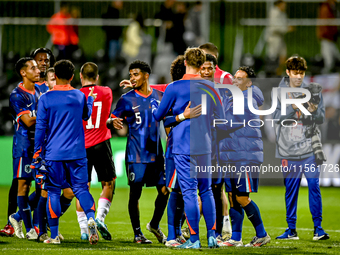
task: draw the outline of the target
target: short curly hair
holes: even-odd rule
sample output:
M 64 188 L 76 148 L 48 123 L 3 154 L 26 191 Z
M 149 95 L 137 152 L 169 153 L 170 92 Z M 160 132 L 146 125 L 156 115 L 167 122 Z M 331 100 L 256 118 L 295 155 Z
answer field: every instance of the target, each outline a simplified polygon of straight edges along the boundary
M 238 70 L 246 72 L 247 76 L 247 78 L 248 78 L 253 81 L 254 78 L 255 80 L 256 76 L 255 72 L 251 67 L 247 66 L 241 66 Z
M 185 50 L 185 55 L 184 55 L 187 65 L 197 68 L 199 68 L 203 65 L 206 60 L 206 55 L 202 49 L 196 48 L 187 48 L 186 52 Z
M 135 69 L 139 68 L 142 72 L 146 73 L 151 74 L 151 68 L 148 63 L 145 62 L 140 60 L 136 60 L 132 62 L 129 67 L 129 70 Z
M 172 79 L 172 81 L 176 81 L 182 79 L 182 78 L 186 72 L 186 68 L 184 64 L 184 55 L 179 55 L 172 63 L 170 68 L 170 72 Z
M 303 71 L 307 70 L 307 63 L 305 59 L 304 58 L 297 55 L 294 55 L 292 56 L 286 60 L 286 68 L 289 70 L 299 70 Z
M 207 62 L 212 62 L 214 66 L 215 68 L 217 64 L 217 60 L 216 57 L 210 54 L 206 54 L 206 62 L 209 61 Z

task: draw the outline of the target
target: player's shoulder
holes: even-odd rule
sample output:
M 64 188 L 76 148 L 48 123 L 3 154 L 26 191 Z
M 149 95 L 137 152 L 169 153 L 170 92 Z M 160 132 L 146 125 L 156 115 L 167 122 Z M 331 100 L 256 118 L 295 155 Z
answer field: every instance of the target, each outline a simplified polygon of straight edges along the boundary
M 131 90 L 123 94 L 122 94 L 121 98 L 123 98 L 136 97 L 136 94 L 134 90 L 132 88 Z
M 23 97 L 23 92 L 25 92 L 21 89 L 20 89 L 19 85 L 22 83 L 19 83 L 12 91 L 10 95 L 10 99 L 13 98 Z
M 152 94 L 158 96 L 163 96 L 164 92 L 161 91 L 157 89 L 153 88 Z

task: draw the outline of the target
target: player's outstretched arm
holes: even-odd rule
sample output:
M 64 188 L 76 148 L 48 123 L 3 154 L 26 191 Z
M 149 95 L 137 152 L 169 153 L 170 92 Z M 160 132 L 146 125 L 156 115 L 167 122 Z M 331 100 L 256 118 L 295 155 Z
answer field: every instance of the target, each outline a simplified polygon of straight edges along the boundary
M 153 110 L 153 115 L 156 121 L 160 121 L 161 120 L 166 116 L 173 104 L 176 98 L 176 94 L 174 91 L 173 86 L 174 85 L 170 84 L 164 93 L 163 97 L 159 106 L 157 109 Z
M 122 129 L 123 127 L 123 119 L 119 118 L 109 118 L 106 123 L 107 127 L 111 129 L 112 127 L 118 130 Z
M 92 87 L 88 96 L 89 98 L 90 96 L 93 97 L 94 101 L 97 97 L 97 93 L 93 93 L 94 91 L 94 87 Z
M 128 80 L 124 80 L 120 82 L 119 86 L 122 87 L 123 87 L 123 89 L 129 88 L 133 88 L 132 83 Z
M 20 118 L 24 124 L 28 127 L 30 127 L 34 125 L 35 123 L 36 125 L 36 117 L 31 116 L 31 114 L 23 114 Z
M 195 118 L 199 117 L 201 114 L 202 109 L 202 105 L 201 104 L 196 106 L 197 107 L 190 108 L 191 104 L 191 101 L 189 101 L 189 102 L 183 113 L 183 114 L 186 119 Z
M 97 96 L 98 95 L 93 93 L 94 89 L 94 87 L 92 87 L 88 96 L 87 101 L 85 96 L 82 92 L 84 103 L 82 118 L 83 120 L 87 121 L 91 116 L 93 109 L 93 104 L 95 99 L 96 99 Z

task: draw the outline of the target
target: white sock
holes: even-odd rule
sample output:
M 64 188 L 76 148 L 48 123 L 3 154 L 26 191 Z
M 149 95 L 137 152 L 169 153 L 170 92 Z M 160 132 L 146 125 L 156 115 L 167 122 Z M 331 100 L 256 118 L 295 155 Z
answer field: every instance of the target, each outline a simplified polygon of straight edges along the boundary
M 96 218 L 103 222 L 104 222 L 105 218 L 108 213 L 110 209 L 111 203 L 107 198 L 99 198 L 98 203 L 97 213 L 97 217 Z
M 225 216 L 223 218 L 223 230 L 221 230 L 228 233 L 232 233 L 231 225 L 229 215 Z
M 88 226 L 87 219 L 86 215 L 84 211 L 76 211 L 77 215 L 77 217 L 79 225 L 81 232 L 81 234 L 85 233 L 88 234 Z

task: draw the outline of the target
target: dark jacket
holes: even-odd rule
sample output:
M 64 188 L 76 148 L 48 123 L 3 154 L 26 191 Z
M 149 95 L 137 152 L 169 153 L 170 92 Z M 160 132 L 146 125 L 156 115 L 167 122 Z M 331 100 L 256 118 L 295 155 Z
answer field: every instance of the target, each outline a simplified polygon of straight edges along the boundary
M 219 153 L 221 161 L 230 163 L 244 161 L 254 163 L 263 163 L 263 145 L 260 127 L 250 127 L 253 126 L 260 126 L 259 116 L 250 112 L 248 105 L 248 95 L 249 89 L 243 91 L 244 99 L 244 115 L 233 115 L 233 101 L 231 97 L 225 99 L 225 103 L 224 101 L 226 120 L 228 121 L 227 126 L 228 132 L 230 133 L 230 137 L 222 139 L 219 145 Z M 253 93 L 253 98 L 252 102 L 255 109 L 256 109 L 263 104 L 264 100 L 263 94 L 259 88 L 255 86 L 251 86 Z M 231 121 L 241 123 L 245 122 L 245 124 L 237 124 L 229 125 Z M 249 126 L 248 124 L 248 120 L 252 120 Z

